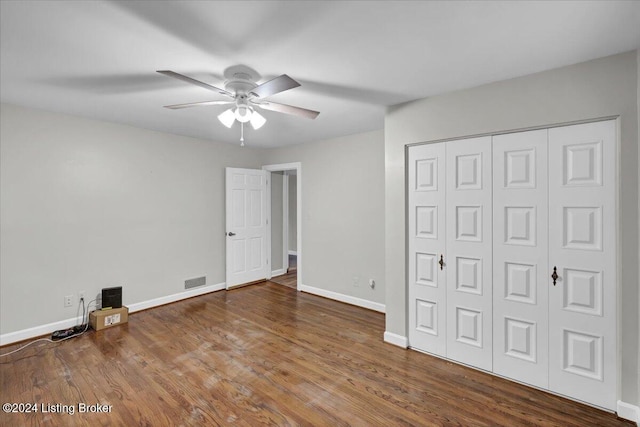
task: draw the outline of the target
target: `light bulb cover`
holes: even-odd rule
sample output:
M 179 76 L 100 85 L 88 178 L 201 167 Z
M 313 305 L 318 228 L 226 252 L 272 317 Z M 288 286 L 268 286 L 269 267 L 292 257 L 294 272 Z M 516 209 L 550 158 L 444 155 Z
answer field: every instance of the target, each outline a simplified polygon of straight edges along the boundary
M 226 110 L 222 113 L 217 116 L 219 120 L 222 124 L 228 128 L 231 128 L 236 118 L 235 114 L 234 113 L 232 108 Z
M 266 123 L 266 119 L 256 111 L 254 110 L 252 113 L 250 122 L 254 130 L 255 129 L 256 130 L 260 128 Z
M 250 108 L 246 106 L 241 105 L 236 108 L 235 113 L 235 119 L 242 123 L 245 123 L 250 121 L 251 120 L 252 112 Z

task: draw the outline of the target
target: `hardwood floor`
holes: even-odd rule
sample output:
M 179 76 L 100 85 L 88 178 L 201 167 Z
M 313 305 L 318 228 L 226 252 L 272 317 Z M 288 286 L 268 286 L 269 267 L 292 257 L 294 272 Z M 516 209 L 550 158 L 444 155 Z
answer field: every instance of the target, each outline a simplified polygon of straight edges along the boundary
M 271 278 L 271 281 L 297 290 L 297 257 L 294 255 L 289 255 L 289 268 L 286 274 Z
M 217 292 L 131 315 L 126 325 L 95 332 L 61 343 L 40 345 L 0 359 L 1 402 L 30 403 L 73 406 L 76 413 L 0 413 L 1 426 L 43 425 L 164 426 L 254 425 L 373 426 L 417 425 L 510 426 L 610 426 L 633 425 L 602 411 L 414 351 L 405 350 L 382 342 L 385 315 L 268 283 Z M 78 403 L 112 405 L 109 413 L 77 413 Z M 18 346 L 3 347 L 2 354 Z
M 287 273 L 276 277 L 274 277 L 270 280 L 271 282 L 286 286 L 293 289 L 297 289 L 297 270 L 291 270 Z

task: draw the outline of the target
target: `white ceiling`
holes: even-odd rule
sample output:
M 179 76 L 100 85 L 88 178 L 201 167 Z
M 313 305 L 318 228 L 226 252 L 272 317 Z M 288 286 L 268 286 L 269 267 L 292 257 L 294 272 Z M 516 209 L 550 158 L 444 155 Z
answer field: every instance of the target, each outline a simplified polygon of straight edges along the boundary
M 285 73 L 303 85 L 268 99 L 322 112 L 316 121 L 264 110 L 268 123 L 259 130 L 244 129 L 247 146 L 272 147 L 306 142 L 382 128 L 386 106 L 640 48 L 640 1 L 531 2 L 375 1 L 334 2 L 324 1 L 244 1 L 158 2 L 1 1 L 0 93 L 2 102 L 88 117 L 171 133 L 238 144 L 240 127 L 226 128 L 215 119 L 225 106 L 167 110 L 162 105 L 221 99 L 219 95 L 154 72 L 166 68 L 222 87 L 224 69 L 242 63 L 260 72 L 264 81 Z

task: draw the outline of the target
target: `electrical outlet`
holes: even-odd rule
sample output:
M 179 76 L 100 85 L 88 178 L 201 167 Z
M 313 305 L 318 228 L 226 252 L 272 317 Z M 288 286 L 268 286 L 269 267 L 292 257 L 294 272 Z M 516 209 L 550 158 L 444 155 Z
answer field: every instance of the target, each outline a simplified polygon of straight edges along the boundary
M 72 307 L 73 305 L 73 295 L 68 295 L 64 297 L 64 307 Z
M 374 279 L 369 279 L 369 285 L 371 289 L 374 289 L 375 287 L 375 283 Z
M 81 291 L 78 293 L 79 301 L 84 300 L 85 300 L 85 304 L 86 302 L 86 296 L 85 298 L 86 291 Z
M 353 276 L 353 286 L 355 287 L 359 287 L 359 277 L 357 276 Z

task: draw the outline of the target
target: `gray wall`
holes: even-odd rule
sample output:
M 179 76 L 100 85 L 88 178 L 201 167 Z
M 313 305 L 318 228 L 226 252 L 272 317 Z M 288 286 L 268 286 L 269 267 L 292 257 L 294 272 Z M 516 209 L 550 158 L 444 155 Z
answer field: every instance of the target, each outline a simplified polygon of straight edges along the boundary
M 225 282 L 225 229 L 225 166 L 260 168 L 260 151 L 65 115 L 57 114 L 3 104 L 0 110 L 0 313 L 0 334 L 8 333 L 75 317 L 78 307 L 64 308 L 63 295 L 77 295 L 82 289 L 91 297 L 104 287 L 122 285 L 124 302 L 131 304 L 184 291 L 184 279 L 207 275 L 207 285 Z
M 297 251 L 297 176 L 294 174 L 289 174 L 288 181 L 288 251 Z
M 630 52 L 571 66 L 403 104 L 389 108 L 385 120 L 385 204 L 386 330 L 406 337 L 405 222 L 405 145 L 414 143 L 583 120 L 617 115 L 621 116 L 621 182 L 620 213 L 621 236 L 619 256 L 621 263 L 621 284 L 620 307 L 621 312 L 622 400 L 632 404 L 638 401 L 638 340 L 639 330 L 638 307 L 638 147 L 637 52 Z
M 283 263 L 283 176 L 283 172 L 272 172 L 271 175 L 271 271 L 275 271 L 284 268 Z
M 277 164 L 293 162 L 302 162 L 301 181 L 297 184 L 302 186 L 302 241 L 303 285 L 315 287 L 383 304 L 385 300 L 384 281 L 384 170 L 383 131 L 371 132 L 266 151 L 266 164 Z M 367 286 L 368 278 L 373 278 L 377 284 L 373 290 Z M 358 278 L 358 286 L 353 285 L 353 277 Z
M 0 266 L 0 335 L 75 318 L 78 306 L 63 308 L 63 295 L 77 295 L 81 290 L 94 297 L 102 287 L 124 285 L 124 304 L 133 304 L 183 292 L 185 279 L 206 275 L 208 286 L 225 281 L 225 250 L 224 167 L 260 168 L 263 164 L 302 162 L 306 181 L 303 224 L 306 254 L 303 284 L 384 304 L 384 156 L 383 131 L 378 131 L 284 149 L 260 150 L 212 142 L 4 104 L 0 108 Z M 370 277 L 378 282 L 373 291 L 365 284 Z M 275 264 L 281 251 L 273 250 Z M 353 286 L 353 277 L 359 278 L 359 287 Z

